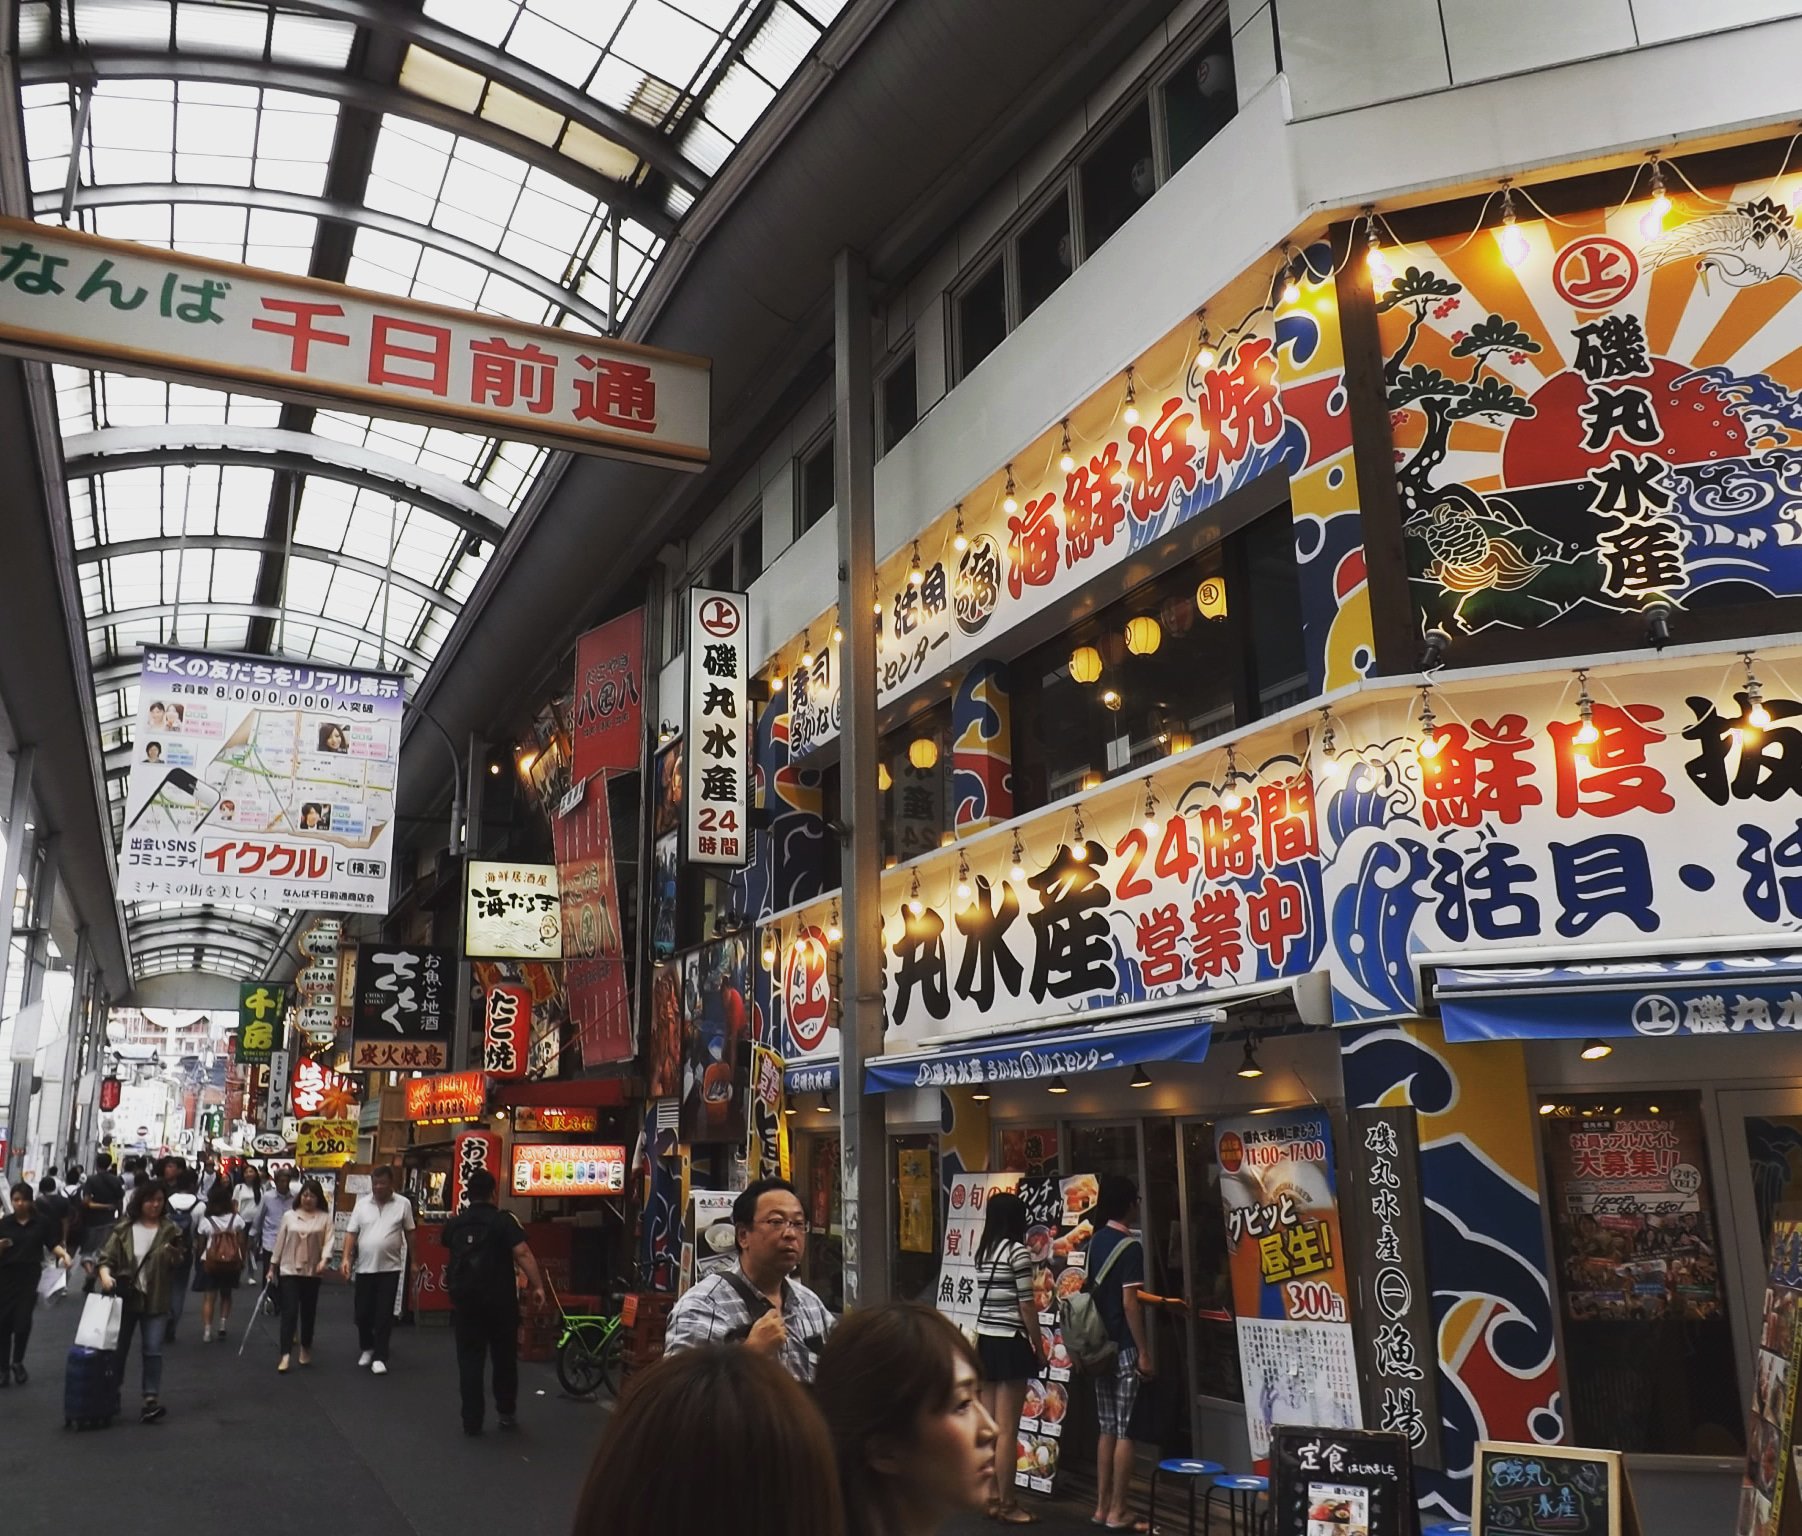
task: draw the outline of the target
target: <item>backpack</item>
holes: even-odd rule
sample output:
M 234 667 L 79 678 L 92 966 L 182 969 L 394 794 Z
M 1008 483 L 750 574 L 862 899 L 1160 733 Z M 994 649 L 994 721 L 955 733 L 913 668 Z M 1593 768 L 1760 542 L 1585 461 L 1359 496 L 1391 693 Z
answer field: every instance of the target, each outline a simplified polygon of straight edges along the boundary
M 220 1227 L 218 1217 L 209 1217 L 208 1242 L 203 1261 L 203 1268 L 207 1274 L 221 1276 L 232 1275 L 243 1269 L 245 1258 L 243 1238 L 239 1230 L 230 1226 Z
M 1075 1363 L 1087 1371 L 1103 1373 L 1114 1369 L 1120 1347 L 1110 1336 L 1094 1297 L 1119 1257 L 1139 1240 L 1129 1236 L 1114 1247 L 1098 1273 L 1088 1278 L 1080 1290 L 1060 1299 L 1058 1306 L 1059 1324 L 1066 1349 Z
M 512 1246 L 499 1241 L 500 1219 L 478 1221 L 467 1211 L 447 1227 L 445 1235 L 449 1257 L 446 1268 L 446 1288 L 453 1302 L 458 1305 L 503 1299 L 514 1292 Z

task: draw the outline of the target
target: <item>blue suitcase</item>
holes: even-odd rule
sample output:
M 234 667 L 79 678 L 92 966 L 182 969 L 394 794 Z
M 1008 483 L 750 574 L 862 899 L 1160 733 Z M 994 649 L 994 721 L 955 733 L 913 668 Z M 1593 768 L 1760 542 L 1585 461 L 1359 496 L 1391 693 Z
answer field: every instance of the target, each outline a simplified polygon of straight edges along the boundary
M 81 1429 L 107 1427 L 120 1412 L 121 1401 L 116 1352 L 73 1346 L 68 1353 L 65 1378 L 64 1427 Z

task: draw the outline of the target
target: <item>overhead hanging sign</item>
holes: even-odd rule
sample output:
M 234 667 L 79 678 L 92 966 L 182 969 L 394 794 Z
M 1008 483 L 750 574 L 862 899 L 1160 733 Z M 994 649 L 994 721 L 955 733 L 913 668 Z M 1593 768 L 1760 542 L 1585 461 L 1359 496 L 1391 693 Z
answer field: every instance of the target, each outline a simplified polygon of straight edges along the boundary
M 585 802 L 553 820 L 553 844 L 557 860 L 563 930 L 562 947 L 565 991 L 571 1022 L 575 1025 L 584 1067 L 629 1060 L 636 1051 L 617 889 L 608 797 L 603 780 Z
M 469 861 L 464 952 L 469 956 L 548 960 L 562 959 L 561 901 L 557 866 L 551 865 Z
M 319 406 L 348 405 L 359 411 L 579 451 L 699 469 L 709 458 L 710 364 L 702 358 L 482 316 L 303 277 L 283 275 L 8 218 L 0 223 L 0 349 L 20 355 L 222 387 Z
M 748 603 L 744 593 L 708 590 L 691 588 L 686 643 L 687 666 L 684 762 L 686 777 L 681 809 L 684 855 L 689 863 L 740 868 L 749 862 L 751 843 L 749 828 L 753 766 L 750 760 L 749 704 Z
M 582 635 L 577 642 L 574 713 L 572 777 L 579 785 L 600 771 L 636 771 L 641 764 L 644 610 L 640 607 Z
M 402 680 L 397 674 L 277 663 L 273 659 L 144 646 L 118 881 L 120 900 L 187 900 L 302 908 L 341 908 L 381 912 L 389 905 L 396 777 L 402 712 Z M 0 317 L 14 288 L 0 280 Z
M 410 1122 L 435 1122 L 480 1119 L 486 1111 L 488 1081 L 484 1071 L 470 1070 L 407 1079 L 403 1084 L 405 1118 Z
M 532 1014 L 532 1000 L 528 988 L 515 983 L 501 983 L 487 988 L 482 1068 L 489 1076 L 499 1079 L 523 1078 L 527 1071 L 527 1053 Z
M 295 1153 L 296 1164 L 303 1170 L 333 1169 L 342 1167 L 355 1157 L 359 1122 L 354 1118 L 340 1119 L 308 1118 L 300 1121 Z
M 448 950 L 391 945 L 370 945 L 360 954 L 352 1064 L 356 1070 L 431 1069 L 446 1066 L 451 1023 L 453 963 Z
M 286 1005 L 286 987 L 270 982 L 258 981 L 239 984 L 239 1014 L 235 1058 L 239 1066 L 268 1065 L 279 1042 Z

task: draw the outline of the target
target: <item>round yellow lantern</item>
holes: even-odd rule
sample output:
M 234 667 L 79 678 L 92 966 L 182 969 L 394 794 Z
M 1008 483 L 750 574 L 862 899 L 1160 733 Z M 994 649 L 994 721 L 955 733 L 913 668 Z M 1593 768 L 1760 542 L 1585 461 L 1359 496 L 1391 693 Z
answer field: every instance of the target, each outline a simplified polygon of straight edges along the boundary
M 877 775 L 878 786 L 880 792 L 887 792 L 892 786 L 892 775 L 886 763 L 879 763 Z
M 929 737 L 919 737 L 910 742 L 908 749 L 908 760 L 914 768 L 922 771 L 931 769 L 938 763 L 939 751 L 937 742 Z
M 1141 615 L 1131 619 L 1125 627 L 1125 640 L 1128 651 L 1135 655 L 1148 656 L 1155 653 L 1161 645 L 1162 632 L 1157 620 L 1149 615 Z
M 1091 684 L 1098 680 L 1102 670 L 1102 660 L 1097 648 L 1087 645 L 1076 648 L 1071 654 L 1069 667 L 1072 679 L 1080 684 Z

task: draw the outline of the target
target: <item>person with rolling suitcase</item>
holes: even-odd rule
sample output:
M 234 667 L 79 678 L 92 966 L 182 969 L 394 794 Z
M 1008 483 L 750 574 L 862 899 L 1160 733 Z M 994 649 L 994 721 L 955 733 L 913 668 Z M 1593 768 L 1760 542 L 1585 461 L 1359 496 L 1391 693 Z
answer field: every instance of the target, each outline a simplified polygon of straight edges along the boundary
M 141 1341 L 142 1422 L 153 1425 L 167 1413 L 160 1400 L 165 1329 L 169 1312 L 172 1276 L 186 1246 L 179 1228 L 166 1214 L 166 1194 L 160 1185 L 150 1184 L 134 1190 L 128 1204 L 128 1218 L 115 1227 L 101 1252 L 98 1279 L 103 1296 L 123 1299 L 116 1361 L 117 1378 L 122 1381 L 135 1332 Z

